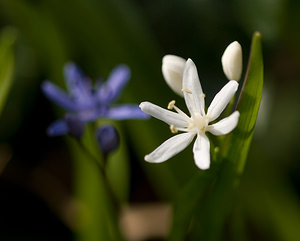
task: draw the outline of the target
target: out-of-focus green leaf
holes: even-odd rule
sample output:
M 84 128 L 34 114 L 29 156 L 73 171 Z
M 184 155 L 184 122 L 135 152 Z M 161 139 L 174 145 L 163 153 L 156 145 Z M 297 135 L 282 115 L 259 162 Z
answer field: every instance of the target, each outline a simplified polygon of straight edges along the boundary
M 0 36 L 0 115 L 1 113 L 4 105 L 10 89 L 12 82 L 13 78 L 14 62 L 14 49 L 13 49 L 16 37 L 16 33 L 14 29 L 8 28 L 4 30 L 3 30 Z
M 119 124 L 115 122 L 108 122 L 113 125 L 117 128 L 120 138 L 120 145 L 117 150 L 112 153 L 108 156 L 107 163 L 107 176 L 111 186 L 116 196 L 120 202 L 124 203 L 128 202 L 129 197 L 130 175 L 129 161 L 127 148 L 124 135 L 122 130 Z M 98 146 L 95 148 L 99 148 Z M 104 122 L 107 123 L 107 121 Z
M 300 236 L 300 231 L 299 227 L 300 223 L 300 210 L 299 199 L 296 192 L 291 187 L 289 182 L 287 182 L 286 176 L 276 173 L 275 174 L 272 169 L 268 174 L 267 179 L 264 172 L 260 171 L 259 175 L 254 176 L 256 177 L 248 180 L 244 183 L 242 192 L 243 196 L 242 202 L 243 201 L 245 212 L 250 222 L 254 224 L 255 228 L 259 227 L 260 231 L 269 235 L 269 233 L 279 241 L 297 241 Z
M 111 191 L 115 194 L 115 190 L 110 189 L 115 186 L 108 184 L 109 179 L 103 176 L 97 164 L 98 161 L 102 165 L 102 159 L 100 154 L 97 150 L 97 145 L 95 141 L 95 137 L 94 128 L 87 128 L 84 137 L 82 141 L 84 148 L 83 148 L 74 142 L 70 142 L 72 154 L 75 162 L 75 190 L 77 197 L 82 204 L 82 208 L 77 221 L 76 240 L 85 240 L 96 241 L 100 240 L 117 241 L 122 240 L 118 226 L 118 218 L 117 213 L 118 211 L 114 205 L 116 203 L 111 198 Z M 123 195 L 116 195 L 119 198 Z
M 236 12 L 240 21 L 241 25 L 243 26 L 246 31 L 253 31 L 253 28 L 258 28 L 263 33 L 265 41 L 273 41 L 277 38 L 280 33 L 282 26 L 282 21 L 288 16 L 285 16 L 286 10 L 288 4 L 283 0 L 266 1 L 254 0 L 247 0 L 243 1 L 233 0 L 232 3 L 238 11 Z M 265 10 L 268 9 L 268 11 Z
M 187 235 L 190 223 L 191 223 L 191 217 L 193 216 L 196 206 L 203 202 L 203 199 L 208 192 L 213 181 L 216 173 L 216 169 L 214 168 L 205 172 L 203 171 L 196 174 L 192 179 L 184 188 L 178 197 L 175 204 L 173 212 L 173 221 L 171 231 L 168 240 L 173 241 L 178 241 L 185 240 L 185 236 Z
M 58 28 L 55 25 L 55 21 L 39 8 L 35 4 L 31 4 L 25 1 L 11 0 L 0 1 L 0 13 L 6 17 L 18 30 L 23 39 L 35 52 L 42 66 L 46 66 L 45 70 L 49 70 L 47 74 L 52 81 L 61 80 L 62 78 L 61 71 L 62 73 L 62 67 L 68 59 L 68 47 L 65 43 Z

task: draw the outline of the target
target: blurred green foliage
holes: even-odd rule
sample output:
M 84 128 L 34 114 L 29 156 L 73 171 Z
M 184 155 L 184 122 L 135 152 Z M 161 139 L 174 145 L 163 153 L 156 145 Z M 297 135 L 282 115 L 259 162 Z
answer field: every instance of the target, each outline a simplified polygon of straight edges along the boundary
M 0 64 L 1 68 L 0 75 L 0 115 L 11 87 L 12 82 L 13 78 L 14 60 L 14 46 L 16 35 L 16 34 L 13 29 L 4 29 L 0 37 Z
M 62 69 L 66 61 L 74 61 L 90 76 L 94 79 L 100 76 L 106 78 L 115 65 L 122 63 L 128 64 L 132 72 L 132 77 L 120 101 L 136 103 L 147 100 L 164 107 L 175 96 L 164 82 L 161 73 L 161 57 L 169 53 L 192 59 L 196 64 L 203 87 L 209 99 L 223 86 L 226 80 L 222 72 L 220 58 L 226 46 L 235 39 L 241 43 L 244 53 L 244 60 L 248 60 L 251 36 L 256 29 L 262 33 L 265 82 L 258 123 L 241 183 L 234 201 L 234 208 L 229 215 L 223 240 L 254 240 L 295 241 L 299 239 L 298 228 L 300 223 L 299 198 L 300 183 L 299 122 L 300 53 L 299 2 L 295 0 L 200 1 L 188 0 L 163 1 L 105 0 L 0 0 L 0 28 L 13 27 L 18 33 L 15 49 L 15 66 L 13 83 L 0 119 L 0 162 L 8 151 L 12 153 L 12 159 L 1 176 L 2 215 L 0 236 L 13 238 L 19 235 L 25 240 L 66 240 L 72 236 L 67 232 L 71 229 L 55 207 L 58 199 L 56 183 L 68 194 L 97 191 L 97 199 L 91 198 L 92 205 L 97 206 L 101 197 L 99 178 L 81 159 L 76 146 L 63 138 L 49 139 L 45 133 L 47 126 L 62 115 L 62 111 L 45 99 L 40 90 L 40 83 L 47 78 L 64 88 Z M 121 134 L 122 147 L 115 155 L 111 178 L 119 177 L 115 173 L 125 174 L 119 181 L 124 187 L 116 186 L 115 190 L 122 200 L 130 202 L 171 201 L 175 198 L 190 179 L 199 172 L 193 164 L 191 147 L 170 160 L 159 165 L 145 163 L 142 157 L 171 135 L 166 125 L 152 118 L 148 121 L 125 121 L 117 124 Z M 24 192 L 14 192 L 20 187 L 29 190 L 46 204 L 58 218 L 54 219 L 50 214 L 40 217 L 37 205 L 33 207 Z M 47 172 L 55 181 L 39 188 L 32 184 L 32 172 L 41 168 Z M 88 171 L 90 179 L 81 178 L 82 183 L 78 184 L 75 178 L 82 164 Z M 54 202 L 46 195 L 39 189 L 45 189 L 56 198 Z M 176 99 L 178 106 L 184 106 L 183 100 Z M 24 201 L 15 205 L 12 199 Z M 52 223 L 58 223 L 65 228 L 60 228 Z M 32 221 L 28 221 L 28 210 Z M 231 237 L 231 231 L 237 235 Z M 117 165 L 118 161 L 125 165 Z M 37 229 L 41 230 L 34 235 Z

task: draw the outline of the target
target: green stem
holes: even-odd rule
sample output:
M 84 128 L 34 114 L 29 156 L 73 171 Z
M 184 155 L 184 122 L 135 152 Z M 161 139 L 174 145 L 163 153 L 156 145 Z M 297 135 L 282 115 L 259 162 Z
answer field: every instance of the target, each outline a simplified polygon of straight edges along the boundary
M 108 200 L 106 207 L 107 212 L 109 213 L 108 218 L 109 216 L 109 220 L 108 220 L 111 225 L 109 225 L 110 228 L 111 240 L 124 240 L 121 233 L 119 228 L 119 224 L 118 220 L 121 207 L 119 200 L 115 194 L 108 178 L 106 172 L 105 164 L 107 161 L 108 156 L 104 155 L 103 156 L 103 161 L 102 161 L 93 154 L 88 149 L 84 144 L 82 140 L 77 139 L 77 143 L 80 147 L 84 154 L 85 154 L 94 166 L 95 164 L 100 174 L 100 177 L 102 177 L 104 192 L 107 194 Z
M 120 204 L 117 197 L 116 196 L 111 185 L 107 176 L 105 167 L 105 163 L 107 163 L 108 156 L 104 154 L 103 155 L 103 162 L 101 163 L 86 147 L 81 140 L 82 139 L 77 139 L 77 142 L 81 148 L 84 152 L 90 158 L 87 158 L 93 162 L 93 164 L 96 164 L 98 170 L 103 178 L 104 184 L 105 189 L 111 200 L 115 209 L 115 210 L 120 211 Z

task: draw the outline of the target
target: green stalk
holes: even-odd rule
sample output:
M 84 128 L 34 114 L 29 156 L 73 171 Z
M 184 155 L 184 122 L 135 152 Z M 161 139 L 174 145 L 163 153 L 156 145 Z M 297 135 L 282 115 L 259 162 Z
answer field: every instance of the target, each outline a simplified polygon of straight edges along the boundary
M 119 229 L 119 218 L 120 204 L 115 194 L 107 177 L 103 157 L 95 150 L 94 145 L 93 133 L 92 128 L 87 130 L 84 139 L 73 144 L 73 155 L 75 162 L 75 191 L 80 202 L 82 202 L 84 208 L 81 211 L 78 218 L 78 228 L 75 233 L 76 235 L 76 240 L 80 241 L 90 240 L 88 241 L 104 240 L 111 241 L 123 240 L 122 236 Z
M 261 46 L 261 37 L 260 33 L 255 33 L 253 36 L 248 68 L 241 94 L 239 98 L 237 108 L 241 114 L 237 128 L 225 139 L 221 148 L 223 159 L 223 161 L 217 181 L 205 209 L 201 209 L 202 213 L 200 218 L 201 228 L 196 229 L 196 238 L 200 237 L 207 241 L 212 241 L 221 240 L 222 231 L 224 231 L 224 225 L 234 205 L 235 198 L 239 185 L 240 179 L 244 169 L 254 130 L 259 108 L 262 93 L 263 81 L 263 66 Z

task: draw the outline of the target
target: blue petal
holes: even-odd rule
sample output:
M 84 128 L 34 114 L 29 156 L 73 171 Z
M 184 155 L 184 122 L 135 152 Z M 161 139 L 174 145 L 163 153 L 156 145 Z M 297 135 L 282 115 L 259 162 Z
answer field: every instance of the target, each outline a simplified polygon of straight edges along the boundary
M 78 112 L 77 114 L 79 119 L 83 122 L 87 122 L 96 121 L 99 117 L 103 117 L 106 116 L 109 110 L 108 106 L 100 105 L 94 108 L 88 109 L 87 109 L 83 111 Z
M 67 123 L 63 120 L 59 120 L 55 122 L 50 125 L 47 130 L 47 134 L 50 136 L 58 136 L 66 134 L 70 131 L 69 130 Z
M 129 80 L 131 73 L 130 74 L 130 69 L 125 65 L 119 65 L 112 71 L 108 79 L 104 85 L 98 90 L 97 94 L 100 101 L 100 102 L 108 104 L 113 102 L 117 100 L 120 96 L 123 89 Z
M 107 155 L 118 148 L 120 142 L 120 138 L 116 128 L 111 125 L 102 125 L 96 132 L 96 138 L 101 150 L 102 150 L 103 154 Z
M 74 99 L 82 109 L 91 107 L 95 102 L 94 101 L 92 97 L 92 84 L 90 79 L 84 75 L 80 69 L 73 63 L 69 63 L 65 65 L 64 70 L 65 77 L 67 86 L 70 93 Z
M 78 109 L 78 107 L 71 97 L 67 95 L 64 91 L 52 83 L 48 81 L 46 81 L 42 83 L 42 90 L 46 96 L 48 98 L 56 104 L 65 109 L 71 111 L 77 111 Z
M 134 104 L 125 104 L 123 105 L 119 105 L 115 107 L 110 108 L 107 115 L 108 118 L 116 120 L 137 119 L 147 119 L 151 117 L 142 111 L 141 110 L 138 105 Z
M 68 134 L 76 138 L 81 138 L 84 132 L 84 124 L 77 116 L 67 113 L 64 117 L 64 119 L 67 125 L 68 129 Z

